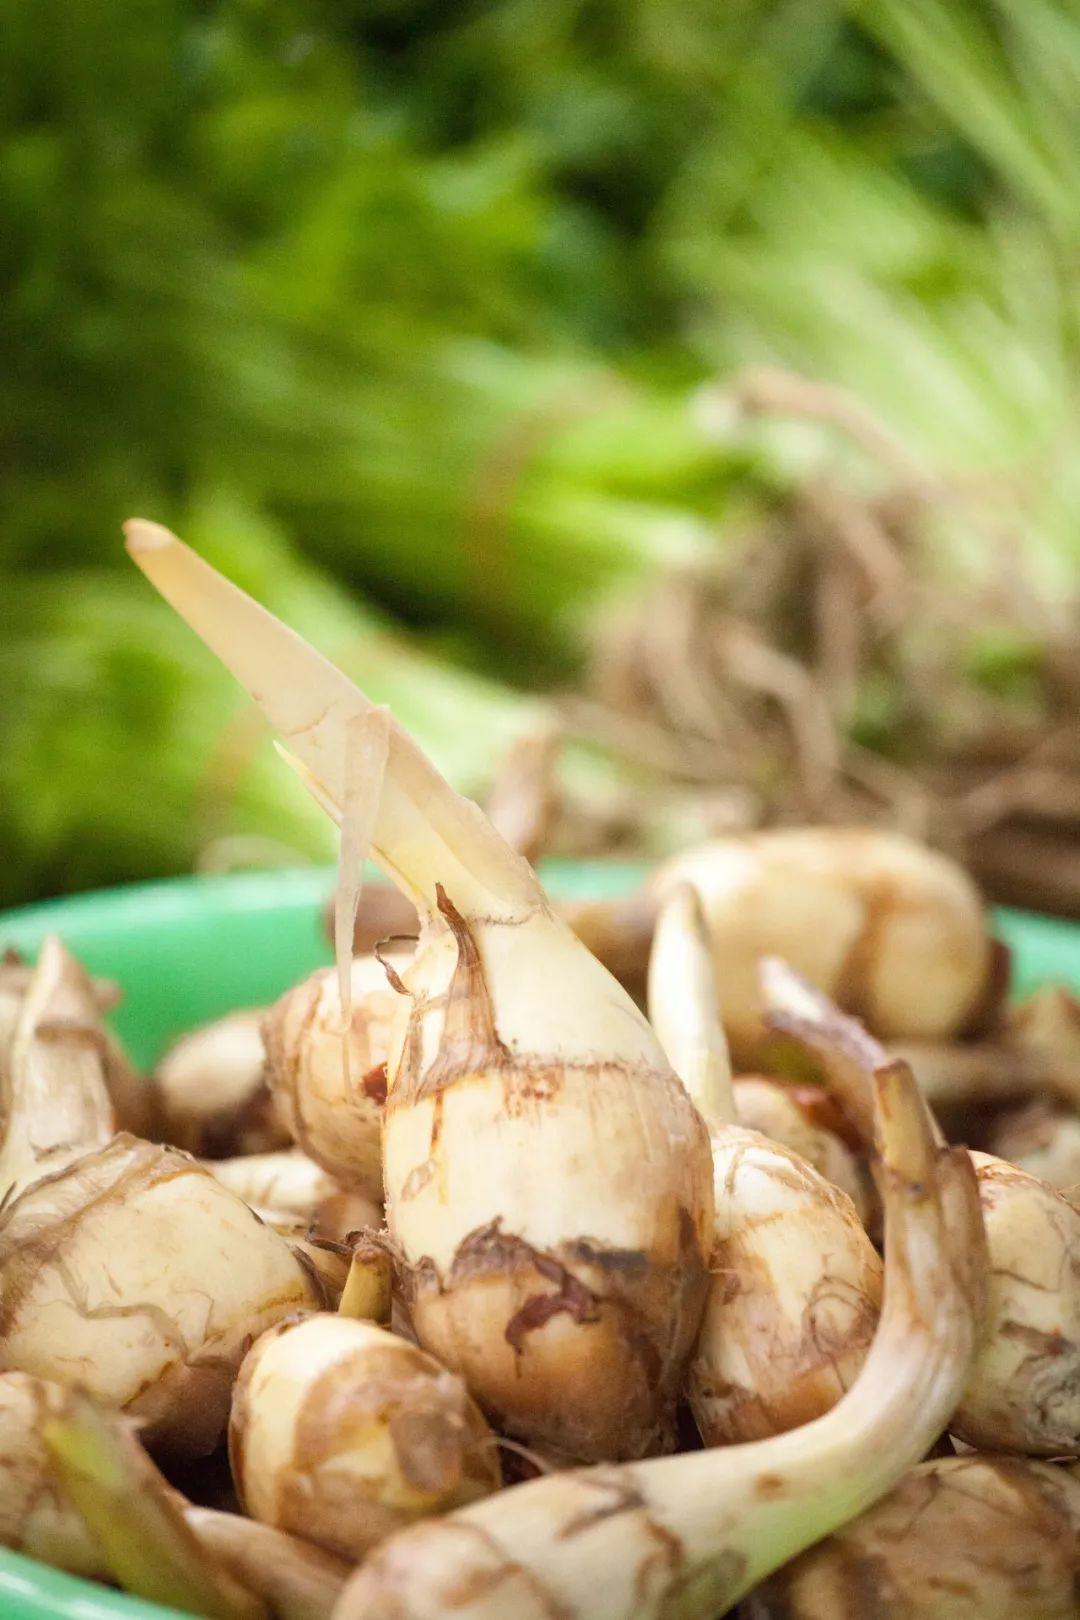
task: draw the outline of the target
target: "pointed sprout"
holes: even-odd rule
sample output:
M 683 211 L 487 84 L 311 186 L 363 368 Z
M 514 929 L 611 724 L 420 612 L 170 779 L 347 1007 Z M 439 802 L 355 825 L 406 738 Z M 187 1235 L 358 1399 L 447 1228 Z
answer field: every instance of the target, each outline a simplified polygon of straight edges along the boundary
M 367 858 L 378 817 L 378 810 L 387 763 L 392 721 L 387 708 L 373 708 L 345 723 L 344 792 L 334 912 L 335 954 L 341 1011 L 340 1052 L 343 1085 L 351 1090 L 349 1029 L 352 1013 L 352 989 L 351 966 L 357 915 L 363 881 L 363 865 Z
M 115 1117 L 106 1081 L 106 1044 L 93 985 L 85 972 L 54 935 L 42 944 L 38 965 L 25 992 L 14 1033 L 6 1069 L 7 1095 L 3 1112 L 3 1142 L 0 1151 L 0 1200 L 8 1200 L 43 1176 L 56 1173 L 84 1153 L 104 1146 L 115 1133 Z
M 824 993 L 817 990 L 778 957 L 765 957 L 759 965 L 759 980 L 769 1028 L 800 1043 L 822 1064 L 831 1093 L 848 1122 L 864 1144 L 872 1143 L 874 1126 L 872 1075 L 893 1061 L 887 1051 L 858 1020 L 842 1013 Z
M 342 673 L 160 525 L 135 518 L 125 525 L 129 554 L 148 578 L 251 693 L 324 796 L 342 813 L 348 796 L 345 778 L 349 727 L 372 713 L 374 707 Z M 390 721 L 385 776 L 371 843 L 378 861 L 420 907 L 433 910 L 435 882 L 442 881 L 461 906 L 482 912 L 519 911 L 537 904 L 541 893 L 527 862 L 513 855 L 473 804 L 457 796 L 399 725 Z
M 356 1244 L 351 1259 L 348 1277 L 340 1299 L 338 1310 L 341 1315 L 368 1320 L 381 1325 L 390 1324 L 392 1304 L 392 1267 L 390 1257 L 384 1245 L 361 1237 Z
M 719 1008 L 706 929 L 698 895 L 690 884 L 680 884 L 671 892 L 659 911 L 650 958 L 648 984 L 649 1017 L 667 1056 L 710 1129 L 736 1120 L 730 1059 Z
M 513 1488 L 470 1508 L 398 1535 L 373 1553 L 345 1590 L 336 1620 L 435 1620 L 450 1612 L 459 1620 L 500 1620 L 509 1613 L 535 1620 L 558 1613 L 565 1620 L 633 1620 L 677 1613 L 681 1620 L 713 1620 L 783 1562 L 872 1504 L 922 1457 L 948 1418 L 967 1374 L 986 1270 L 973 1172 L 967 1155 L 935 1147 L 911 1075 L 892 1067 L 876 1077 L 886 1208 L 886 1284 L 884 1309 L 869 1357 L 856 1383 L 830 1412 L 793 1432 L 744 1445 L 552 1476 Z

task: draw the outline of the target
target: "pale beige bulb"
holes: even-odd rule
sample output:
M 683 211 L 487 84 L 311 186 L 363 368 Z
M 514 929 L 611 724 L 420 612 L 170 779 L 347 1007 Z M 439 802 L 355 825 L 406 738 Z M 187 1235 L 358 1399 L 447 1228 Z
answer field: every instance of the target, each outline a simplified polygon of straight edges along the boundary
M 262 1154 L 255 1154 L 229 1159 L 207 1161 L 205 1167 L 216 1179 L 271 1222 L 280 1218 L 304 1225 L 316 1237 L 343 1243 L 351 1233 L 382 1226 L 382 1204 L 356 1189 L 346 1189 L 323 1168 L 297 1148 Z
M 263 1009 L 238 1010 L 186 1034 L 170 1048 L 157 1064 L 151 1083 L 155 1136 L 200 1157 L 217 1158 L 270 1151 L 287 1146 L 291 1139 L 282 1111 L 270 1092 L 265 1077 L 266 1056 L 262 1036 Z
M 1066 1469 L 1020 1459 L 968 1456 L 937 1458 L 913 1469 L 886 1497 L 776 1574 L 748 1605 L 748 1620 L 891 1620 L 1077 1620 L 1077 1544 L 1080 1531 L 1080 1481 Z
M 1033 1102 L 1004 1112 L 995 1119 L 986 1135 L 985 1145 L 994 1156 L 1012 1163 L 1069 1196 L 1071 1203 L 1080 1199 L 1080 1114 L 1046 1102 Z
M 276 1327 L 257 1341 L 245 1360 L 236 1389 L 228 1434 L 234 1482 L 246 1511 L 261 1522 L 299 1534 L 345 1557 L 359 1561 L 379 1540 L 420 1518 L 462 1506 L 499 1488 L 501 1478 L 496 1440 L 462 1382 L 419 1349 L 370 1322 L 344 1316 L 318 1315 Z
M 751 1131 L 729 1126 L 712 1134 L 717 1219 L 710 1263 L 712 1284 L 687 1383 L 688 1398 L 703 1439 L 709 1446 L 762 1438 L 794 1428 L 828 1411 L 854 1382 L 873 1340 L 881 1302 L 882 1266 L 850 1199 L 797 1155 Z
M 1010 1450 L 1037 1456 L 1080 1456 L 1080 1213 L 1054 1189 L 1016 1167 L 986 1154 L 973 1153 L 990 1261 L 986 1318 L 969 1382 L 950 1427 L 955 1434 L 979 1449 Z
M 791 1150 L 850 1198 L 864 1226 L 877 1204 L 865 1161 L 843 1136 L 844 1122 L 823 1087 L 786 1082 L 758 1075 L 737 1076 L 733 1081 L 734 1105 L 739 1123 Z
M 0 1213 L 0 1293 L 4 1302 L 0 1333 L 0 1369 L 20 1370 L 64 1383 L 78 1383 L 98 1398 L 141 1418 L 147 1445 L 174 1454 L 200 1456 L 214 1449 L 226 1425 L 232 1384 L 248 1341 L 292 1310 L 317 1307 L 322 1297 L 314 1280 L 283 1239 L 187 1155 L 118 1135 L 104 1149 L 81 1156 L 61 1175 L 33 1184 Z
M 760 958 L 775 954 L 884 1038 L 936 1038 L 952 1035 L 965 1026 L 985 996 L 995 960 L 978 891 L 960 867 L 943 856 L 899 834 L 869 829 L 798 828 L 773 830 L 720 839 L 671 860 L 657 874 L 652 888 L 661 897 L 678 883 L 689 882 L 699 893 L 711 944 L 715 977 L 727 1034 L 737 1061 L 752 1065 L 764 1037 L 757 973 Z
M 382 1196 L 381 1133 L 386 1084 L 386 1063 L 398 998 L 388 984 L 385 968 L 373 957 L 358 957 L 350 965 L 352 1004 L 346 1032 L 337 976 L 333 969 L 318 970 L 284 995 L 267 1014 L 263 1027 L 268 1057 L 268 1078 L 295 1139 L 309 1156 L 347 1186 L 357 1187 L 373 1200 Z

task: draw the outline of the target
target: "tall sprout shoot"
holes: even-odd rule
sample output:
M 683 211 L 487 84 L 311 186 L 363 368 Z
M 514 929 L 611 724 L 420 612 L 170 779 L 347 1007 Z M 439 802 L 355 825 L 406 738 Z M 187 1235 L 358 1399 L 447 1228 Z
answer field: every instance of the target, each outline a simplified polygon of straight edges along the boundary
M 393 723 L 372 837 L 373 856 L 420 910 L 423 930 L 416 956 L 397 982 L 402 995 L 388 1077 L 383 1140 L 388 1223 L 420 1344 L 457 1373 L 507 1431 L 579 1458 L 636 1456 L 671 1443 L 674 1404 L 705 1297 L 705 1257 L 712 1226 L 712 1175 L 706 1131 L 644 1019 L 627 996 L 552 911 L 528 863 L 512 852 L 475 806 L 456 796 L 397 723 Z M 345 810 L 347 730 L 373 707 L 343 675 L 163 529 L 135 520 L 127 526 L 129 550 L 145 574 L 251 691 L 298 760 L 310 785 L 340 814 Z

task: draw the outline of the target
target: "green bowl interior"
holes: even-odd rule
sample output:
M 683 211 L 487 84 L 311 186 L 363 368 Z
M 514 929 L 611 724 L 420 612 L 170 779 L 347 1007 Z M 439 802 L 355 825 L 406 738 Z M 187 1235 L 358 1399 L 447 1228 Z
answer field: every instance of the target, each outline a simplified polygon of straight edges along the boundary
M 331 955 L 322 924 L 322 909 L 333 887 L 333 875 L 319 868 L 296 871 L 179 879 L 48 902 L 0 917 L 0 945 L 32 956 L 46 934 L 56 931 L 95 974 L 118 980 L 125 994 L 113 1021 L 136 1063 L 147 1067 L 178 1034 L 236 1007 L 264 1004 Z M 0 1552 L 0 1614 L 7 1620 L 161 1620 L 168 1611 L 57 1572 L 15 1554 Z M 1012 949 L 1017 994 L 1024 994 L 1044 983 L 1060 982 L 1080 993 L 1080 925 L 1004 909 L 995 915 L 997 933 Z M 549 861 L 541 868 L 548 891 L 556 898 L 595 898 L 629 893 L 648 870 L 641 863 Z

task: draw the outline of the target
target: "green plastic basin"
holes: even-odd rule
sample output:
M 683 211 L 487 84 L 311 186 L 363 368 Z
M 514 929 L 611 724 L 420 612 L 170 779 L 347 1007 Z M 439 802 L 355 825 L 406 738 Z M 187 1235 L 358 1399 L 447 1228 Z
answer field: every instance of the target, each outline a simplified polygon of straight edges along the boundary
M 57 932 L 93 973 L 118 980 L 126 994 L 113 1020 L 136 1063 L 148 1066 L 179 1033 L 238 1006 L 264 1004 L 331 955 L 322 929 L 322 910 L 334 880 L 325 870 L 309 870 L 179 879 L 77 896 L 0 915 L 0 945 L 33 955 L 46 933 Z M 172 1611 L 132 1599 L 0 1550 L 0 1616 L 7 1620 L 158 1620 Z M 1016 989 L 1021 995 L 1046 982 L 1064 983 L 1080 994 L 1080 925 L 1004 909 L 996 914 L 997 933 L 1013 948 Z M 646 869 L 640 863 L 550 861 L 543 868 L 545 883 L 554 897 L 584 898 L 627 893 L 640 882 Z

